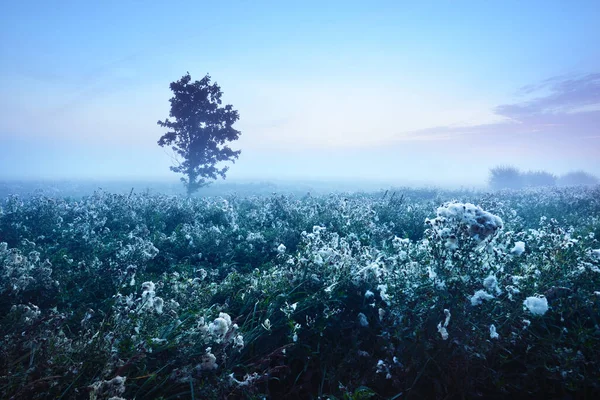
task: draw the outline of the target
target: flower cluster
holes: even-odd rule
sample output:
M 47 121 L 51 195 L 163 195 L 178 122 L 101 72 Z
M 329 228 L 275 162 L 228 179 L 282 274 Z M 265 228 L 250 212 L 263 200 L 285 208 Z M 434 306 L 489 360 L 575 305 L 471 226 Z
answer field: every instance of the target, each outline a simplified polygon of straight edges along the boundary
M 597 322 L 600 294 L 600 189 L 591 187 L 574 190 L 553 189 L 493 194 L 404 189 L 402 195 L 387 192 L 295 197 L 283 195 L 194 199 L 147 194 L 117 195 L 100 191 L 79 200 L 39 196 L 24 200 L 12 195 L 4 201 L 0 215 L 0 319 L 0 397 L 28 398 L 41 389 L 49 397 L 148 398 L 193 392 L 196 398 L 287 396 L 302 398 L 323 395 L 354 398 L 369 386 L 388 398 L 402 392 L 453 397 L 458 387 L 472 397 L 486 388 L 501 386 L 510 392 L 539 390 L 550 379 L 560 379 L 572 387 L 599 383 Z M 510 366 L 536 372 L 528 387 L 508 374 L 502 375 Z M 462 378 L 461 366 L 472 366 L 477 375 L 469 387 Z M 442 393 L 426 392 L 431 386 Z

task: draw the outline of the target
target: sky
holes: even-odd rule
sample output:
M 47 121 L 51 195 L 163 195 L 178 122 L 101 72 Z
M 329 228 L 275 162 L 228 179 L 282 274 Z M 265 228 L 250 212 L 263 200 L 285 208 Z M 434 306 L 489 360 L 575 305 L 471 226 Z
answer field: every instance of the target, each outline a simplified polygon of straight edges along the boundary
M 237 162 L 231 166 L 227 179 L 356 179 L 418 184 L 484 185 L 491 167 L 510 164 L 525 170 L 546 170 L 559 175 L 579 168 L 600 176 L 600 27 L 600 1 L 329 1 L 277 2 L 243 1 L 215 2 L 191 1 L 152 2 L 142 1 L 26 1 L 4 3 L 0 19 L 0 179 L 38 179 L 174 179 L 169 152 L 156 144 L 164 131 L 155 123 L 169 116 L 170 84 L 189 72 L 194 80 L 208 74 L 222 87 L 224 103 L 232 104 L 241 116 L 235 127 L 243 133 L 230 147 L 243 150 Z

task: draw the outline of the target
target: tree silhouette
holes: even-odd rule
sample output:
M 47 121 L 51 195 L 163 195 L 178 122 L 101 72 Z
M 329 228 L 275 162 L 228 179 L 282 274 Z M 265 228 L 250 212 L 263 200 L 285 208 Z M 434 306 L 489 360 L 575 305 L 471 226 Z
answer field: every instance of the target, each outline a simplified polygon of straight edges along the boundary
M 217 163 L 230 161 L 235 162 L 241 152 L 232 150 L 225 143 L 239 139 L 241 132 L 233 128 L 233 124 L 239 119 L 239 115 L 232 105 L 221 106 L 222 91 L 216 82 L 211 85 L 211 78 L 208 74 L 199 81 L 192 82 L 189 72 L 179 80 L 170 84 L 170 88 L 174 95 L 170 100 L 171 106 L 169 117 L 163 121 L 158 120 L 157 124 L 169 130 L 157 141 L 161 147 L 170 146 L 176 155 L 178 165 L 169 167 L 172 171 L 184 174 L 181 180 L 186 187 L 188 196 L 200 188 L 209 184 L 219 176 L 224 179 L 229 167 L 225 166 L 218 168 Z

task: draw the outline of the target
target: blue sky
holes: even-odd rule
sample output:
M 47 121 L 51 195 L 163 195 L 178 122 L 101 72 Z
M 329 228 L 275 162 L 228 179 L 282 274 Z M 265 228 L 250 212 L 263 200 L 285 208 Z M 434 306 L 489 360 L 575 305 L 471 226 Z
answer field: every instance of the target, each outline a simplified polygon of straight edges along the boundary
M 171 177 L 169 156 L 155 144 L 162 132 L 155 122 L 168 116 L 170 92 L 167 85 L 189 71 L 195 80 L 208 73 L 222 86 L 225 101 L 240 111 L 241 139 L 232 146 L 243 153 L 230 171 L 229 178 L 353 178 L 434 183 L 484 183 L 489 166 L 511 163 L 525 169 L 545 169 L 557 173 L 582 168 L 600 175 L 600 54 L 599 39 L 600 1 L 533 1 L 337 2 L 226 2 L 25 1 L 4 4 L 0 22 L 0 177 L 87 178 Z

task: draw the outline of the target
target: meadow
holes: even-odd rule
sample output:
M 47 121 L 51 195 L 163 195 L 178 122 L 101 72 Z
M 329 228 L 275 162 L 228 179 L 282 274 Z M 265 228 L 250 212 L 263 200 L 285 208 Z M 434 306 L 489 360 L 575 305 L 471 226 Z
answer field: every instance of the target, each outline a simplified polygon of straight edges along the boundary
M 31 196 L 5 195 L 0 208 L 0 397 L 10 399 L 309 399 L 504 398 L 512 394 L 522 398 L 590 398 L 600 392 L 600 186 L 488 192 L 401 188 L 365 193 L 229 195 L 191 198 L 155 193 L 115 193 L 99 190 L 88 196 L 72 197 L 45 193 Z

